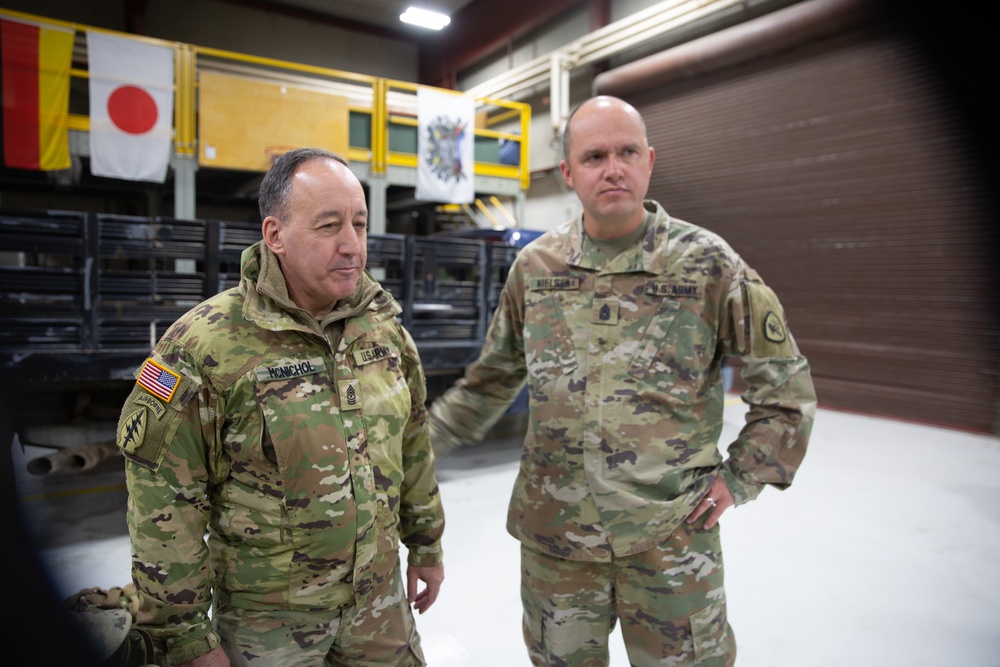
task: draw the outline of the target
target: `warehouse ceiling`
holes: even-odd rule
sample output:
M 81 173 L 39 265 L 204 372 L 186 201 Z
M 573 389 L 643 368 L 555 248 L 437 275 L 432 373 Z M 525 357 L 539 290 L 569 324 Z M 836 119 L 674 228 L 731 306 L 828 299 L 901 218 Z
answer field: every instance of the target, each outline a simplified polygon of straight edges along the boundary
M 410 6 L 436 11 L 451 16 L 474 0 L 371 0 L 272 0 L 273 4 L 294 8 L 390 32 L 396 32 L 418 38 L 429 37 L 435 33 L 400 22 L 400 15 Z
M 562 14 L 581 6 L 600 6 L 609 0 L 464 0 L 224 0 L 234 4 L 315 21 L 321 21 L 348 29 L 416 43 L 420 49 L 420 84 L 455 88 L 457 72 L 473 64 L 480 59 L 508 47 Z M 450 14 L 452 22 L 440 31 L 427 30 L 401 22 L 398 17 L 410 5 Z
M 409 7 L 413 6 L 438 12 L 452 17 L 460 9 L 473 0 L 433 0 L 426 2 L 419 0 L 280 0 L 282 4 L 296 7 L 363 24 L 370 24 L 387 30 L 411 33 L 417 36 L 433 36 L 434 32 L 405 24 L 399 20 L 399 16 Z

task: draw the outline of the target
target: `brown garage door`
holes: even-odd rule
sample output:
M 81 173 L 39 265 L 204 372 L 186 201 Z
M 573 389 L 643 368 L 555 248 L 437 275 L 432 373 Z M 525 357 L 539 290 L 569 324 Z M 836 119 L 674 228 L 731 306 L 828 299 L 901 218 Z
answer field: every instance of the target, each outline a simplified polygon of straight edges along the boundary
M 885 25 L 867 26 L 780 53 L 626 96 L 643 113 L 657 157 L 650 194 L 672 214 L 719 232 L 756 268 L 781 296 L 797 341 L 811 361 L 821 405 L 997 433 L 998 367 L 995 237 L 989 216 L 985 178 L 970 159 L 968 138 L 957 111 L 913 41 Z

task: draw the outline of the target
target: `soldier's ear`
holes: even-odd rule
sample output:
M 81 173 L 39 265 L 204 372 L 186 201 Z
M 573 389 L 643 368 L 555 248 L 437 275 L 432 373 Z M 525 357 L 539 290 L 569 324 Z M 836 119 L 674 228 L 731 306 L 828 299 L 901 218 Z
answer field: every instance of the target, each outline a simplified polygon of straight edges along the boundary
M 566 161 L 562 160 L 560 163 L 560 169 L 562 176 L 568 187 L 574 188 L 570 167 Z
M 262 237 L 265 244 L 275 255 L 283 255 L 285 251 L 282 237 L 283 225 L 275 216 L 269 216 L 262 222 Z

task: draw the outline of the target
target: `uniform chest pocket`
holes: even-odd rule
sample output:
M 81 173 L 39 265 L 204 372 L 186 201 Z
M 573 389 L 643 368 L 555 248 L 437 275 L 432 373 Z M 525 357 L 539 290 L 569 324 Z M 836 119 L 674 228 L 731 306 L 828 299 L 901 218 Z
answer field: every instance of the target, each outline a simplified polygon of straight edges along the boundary
M 704 337 L 703 328 L 690 326 L 692 315 L 682 309 L 680 303 L 673 299 L 664 299 L 648 325 L 629 363 L 627 374 L 630 378 L 652 385 L 659 391 L 668 391 L 679 381 L 690 379 L 700 371 L 702 355 L 693 353 L 700 345 L 699 336 Z M 715 341 L 703 341 L 713 346 Z
M 392 461 L 398 465 L 401 454 L 402 435 L 411 417 L 412 402 L 409 384 L 405 375 L 401 353 L 393 344 L 360 345 L 351 351 L 350 356 L 354 362 L 352 380 L 357 388 L 357 399 L 362 415 L 369 449 L 373 462 Z
M 304 360 L 283 360 L 255 369 L 255 389 L 264 427 L 261 436 L 261 447 L 266 458 L 283 468 L 293 462 L 284 460 L 289 456 L 288 450 L 327 446 L 339 439 L 339 425 L 332 415 L 336 413 L 337 405 L 334 386 L 326 371 L 325 363 L 321 358 Z
M 526 365 L 530 382 L 536 388 L 575 372 L 578 366 L 573 333 L 568 325 L 566 309 L 574 307 L 572 301 L 567 299 L 563 293 L 528 292 L 525 305 L 524 341 Z

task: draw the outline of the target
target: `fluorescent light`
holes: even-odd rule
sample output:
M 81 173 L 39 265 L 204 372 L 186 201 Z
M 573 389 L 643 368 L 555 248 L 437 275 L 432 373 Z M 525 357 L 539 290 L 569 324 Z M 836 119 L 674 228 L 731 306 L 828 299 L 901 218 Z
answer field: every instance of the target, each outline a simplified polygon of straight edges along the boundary
M 408 7 L 406 11 L 400 15 L 400 20 L 415 25 L 434 30 L 439 30 L 450 23 L 450 17 L 440 13 L 423 9 L 412 7 Z

